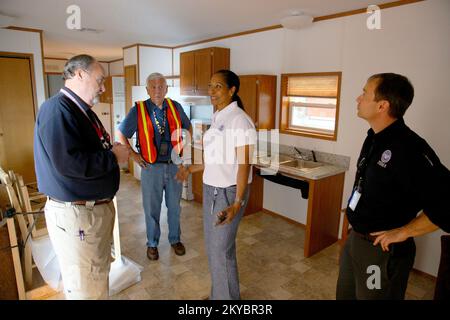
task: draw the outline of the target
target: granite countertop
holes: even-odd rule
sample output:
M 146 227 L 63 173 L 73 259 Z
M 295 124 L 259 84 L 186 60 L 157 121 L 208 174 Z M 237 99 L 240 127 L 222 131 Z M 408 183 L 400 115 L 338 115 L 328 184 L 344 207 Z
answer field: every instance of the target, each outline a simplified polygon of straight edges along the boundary
M 269 158 L 258 158 L 258 160 L 255 164 L 255 167 L 261 169 L 261 174 L 269 174 L 278 172 L 294 178 L 300 179 L 311 180 L 317 180 L 339 174 L 345 172 L 347 169 L 344 167 L 339 166 L 322 162 L 317 162 L 323 165 L 313 168 L 301 168 L 290 166 L 284 165 L 289 159 L 294 160 L 294 158 L 288 156 L 280 154 L 279 158 L 279 162 L 271 162 Z

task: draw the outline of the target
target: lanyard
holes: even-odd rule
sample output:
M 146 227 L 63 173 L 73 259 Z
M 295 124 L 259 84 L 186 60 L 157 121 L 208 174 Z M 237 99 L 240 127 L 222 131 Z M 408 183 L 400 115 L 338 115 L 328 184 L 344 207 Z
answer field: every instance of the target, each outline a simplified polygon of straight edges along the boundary
M 362 184 L 364 180 L 365 173 L 367 168 L 369 159 L 370 159 L 373 154 L 375 141 L 373 140 L 372 139 L 371 145 L 368 152 L 365 154 L 359 162 L 357 166 L 357 171 L 356 176 L 357 178 L 355 182 L 354 189 L 361 193 L 362 191 Z
M 91 118 L 89 115 L 82 107 L 78 101 L 67 91 L 63 88 L 61 88 L 60 91 L 61 92 L 74 102 L 77 106 L 88 119 L 94 128 L 101 142 L 105 149 L 109 149 L 109 137 L 105 137 L 102 130 L 102 126 L 97 120 L 93 114 Z
M 153 109 L 153 113 L 156 125 L 157 125 L 158 129 L 159 132 L 161 136 L 163 135 L 165 131 L 166 121 L 166 113 L 163 109 L 163 125 L 161 126 L 156 114 L 155 109 Z
M 74 102 L 77 106 L 90 121 L 92 122 L 87 113 L 86 112 L 75 98 L 67 91 L 63 88 L 61 88 L 60 91 L 61 92 Z

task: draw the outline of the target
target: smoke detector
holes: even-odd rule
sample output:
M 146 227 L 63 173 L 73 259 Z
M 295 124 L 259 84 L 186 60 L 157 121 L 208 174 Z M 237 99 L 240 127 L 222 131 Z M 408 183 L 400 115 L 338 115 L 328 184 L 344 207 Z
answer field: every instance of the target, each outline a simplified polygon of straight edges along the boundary
M 313 17 L 305 14 L 303 13 L 297 13 L 282 18 L 280 22 L 283 27 L 287 29 L 292 29 L 296 30 L 304 28 L 310 26 L 313 22 Z

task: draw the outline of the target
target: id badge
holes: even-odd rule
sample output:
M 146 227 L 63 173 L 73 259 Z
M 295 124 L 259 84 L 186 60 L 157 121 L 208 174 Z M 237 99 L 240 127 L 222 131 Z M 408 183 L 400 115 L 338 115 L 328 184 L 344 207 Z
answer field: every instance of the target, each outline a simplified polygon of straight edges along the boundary
M 159 150 L 159 155 L 162 156 L 167 156 L 168 152 L 168 145 L 166 141 L 161 141 L 160 147 Z
M 349 203 L 349 208 L 353 210 L 354 211 L 358 203 L 361 196 L 361 193 L 356 190 L 355 190 L 352 195 L 351 199 Z

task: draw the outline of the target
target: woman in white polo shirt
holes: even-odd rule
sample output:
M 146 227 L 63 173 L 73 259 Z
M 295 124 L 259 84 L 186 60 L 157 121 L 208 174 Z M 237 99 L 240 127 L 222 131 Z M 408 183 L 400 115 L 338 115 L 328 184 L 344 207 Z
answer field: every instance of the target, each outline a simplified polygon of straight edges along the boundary
M 203 138 L 204 164 L 180 168 L 176 178 L 184 181 L 190 173 L 203 170 L 203 215 L 205 240 L 212 283 L 210 298 L 212 300 L 240 299 L 240 295 L 235 242 L 238 226 L 246 207 L 249 194 L 249 185 L 252 181 L 251 168 L 251 160 L 254 147 L 256 143 L 256 129 L 251 119 L 245 112 L 238 94 L 240 84 L 239 77 L 230 70 L 220 70 L 212 76 L 209 86 L 209 94 L 216 111 L 213 115 L 211 126 L 205 133 Z

